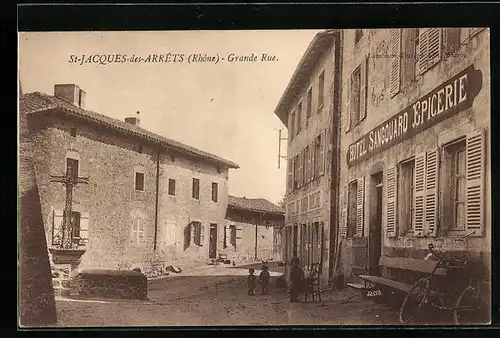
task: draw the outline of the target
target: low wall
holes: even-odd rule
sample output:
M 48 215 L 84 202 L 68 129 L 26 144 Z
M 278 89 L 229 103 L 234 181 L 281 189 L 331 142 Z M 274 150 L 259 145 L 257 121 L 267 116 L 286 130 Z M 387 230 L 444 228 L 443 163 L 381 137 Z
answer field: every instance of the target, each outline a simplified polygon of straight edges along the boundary
M 79 273 L 77 277 L 78 289 L 79 296 L 109 298 L 134 299 L 147 300 L 147 278 L 144 274 L 135 271 L 113 270 L 87 270 Z

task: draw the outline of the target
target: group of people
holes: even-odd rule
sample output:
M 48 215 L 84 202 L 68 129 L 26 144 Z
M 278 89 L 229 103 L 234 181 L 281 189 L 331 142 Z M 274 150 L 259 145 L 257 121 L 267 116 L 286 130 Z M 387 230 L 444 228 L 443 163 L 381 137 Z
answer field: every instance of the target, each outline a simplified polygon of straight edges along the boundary
M 290 272 L 290 281 L 291 285 L 290 292 L 290 302 L 300 302 L 299 297 L 299 293 L 303 288 L 304 282 L 310 282 L 314 278 L 317 271 L 312 267 L 309 275 L 305 277 L 303 269 L 300 267 L 298 258 L 294 258 L 292 261 L 292 264 Z M 258 277 L 258 280 L 261 286 L 261 294 L 266 294 L 269 283 L 270 276 L 267 265 L 263 265 L 262 270 Z M 248 282 L 248 295 L 255 295 L 255 290 L 257 282 L 257 277 L 254 273 L 256 271 L 252 268 L 249 269 Z

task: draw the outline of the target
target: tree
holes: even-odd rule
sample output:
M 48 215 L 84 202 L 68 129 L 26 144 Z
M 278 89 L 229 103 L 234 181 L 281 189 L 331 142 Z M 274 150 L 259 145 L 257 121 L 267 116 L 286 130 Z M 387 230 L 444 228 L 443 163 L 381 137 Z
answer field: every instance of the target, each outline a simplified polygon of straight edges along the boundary
M 286 205 L 286 198 L 284 195 L 278 203 L 278 207 L 279 206 L 284 209 Z
M 21 85 L 19 82 L 19 97 L 20 101 L 19 112 L 19 164 L 19 192 L 20 196 L 19 255 L 20 260 L 19 267 L 19 292 L 20 326 L 42 326 L 54 324 L 57 320 L 54 293 L 46 240 L 39 196 L 31 150 L 31 146 L 26 113 L 23 106 Z

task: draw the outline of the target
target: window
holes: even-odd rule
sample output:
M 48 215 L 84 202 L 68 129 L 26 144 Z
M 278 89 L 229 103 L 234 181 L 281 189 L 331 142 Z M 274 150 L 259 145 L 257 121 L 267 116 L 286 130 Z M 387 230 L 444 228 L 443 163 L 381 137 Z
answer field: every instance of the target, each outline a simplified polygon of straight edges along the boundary
M 302 111 L 302 103 L 301 101 L 298 105 L 297 110 L 297 117 L 296 130 L 296 134 L 297 134 L 301 131 L 302 123 L 302 115 L 301 117 Z
M 290 140 L 292 140 L 295 134 L 295 111 L 291 113 L 290 123 L 289 130 Z
M 135 175 L 135 190 L 138 191 L 144 191 L 144 173 L 136 172 Z
M 400 206 L 400 213 L 399 222 L 401 229 L 402 233 L 413 230 L 413 221 L 414 203 L 415 189 L 414 185 L 415 173 L 415 160 L 413 159 L 408 161 L 402 162 L 400 167 L 401 172 L 399 186 L 399 192 L 400 196 L 399 200 Z
M 73 127 L 70 129 L 70 133 L 72 137 L 76 137 L 77 133 L 77 128 Z
M 168 194 L 172 196 L 175 196 L 176 192 L 175 191 L 175 185 L 176 181 L 173 179 L 169 179 L 168 184 Z
M 202 226 L 200 222 L 192 222 L 191 226 L 192 228 L 192 237 L 194 241 L 194 244 L 198 246 L 203 246 L 204 238 L 203 226 Z
M 71 217 L 72 233 L 72 237 L 75 238 L 80 238 L 80 222 L 81 216 L 79 212 L 72 212 Z
M 352 75 L 351 80 L 351 125 L 355 126 L 359 123 L 360 113 L 360 101 L 361 79 L 361 67 L 358 67 Z
M 292 159 L 288 159 L 287 164 L 287 189 L 289 193 L 293 190 L 293 157 Z
M 436 64 L 441 60 L 442 44 L 442 29 L 438 28 L 420 28 L 418 32 L 417 47 L 417 75 L 421 75 Z
M 312 111 L 312 87 L 308 90 L 307 99 L 307 120 L 311 117 Z
M 67 158 L 66 161 L 66 173 L 75 181 L 79 180 L 78 179 L 79 161 L 76 159 L 71 158 Z
M 318 93 L 318 110 L 319 110 L 323 107 L 324 103 L 324 69 L 319 76 Z
M 192 198 L 197 199 L 199 199 L 199 183 L 200 183 L 199 179 L 195 178 L 193 178 L 192 185 Z
M 347 222 L 347 237 L 353 237 L 356 235 L 357 213 L 357 204 L 356 206 L 357 198 L 357 181 L 354 181 L 349 184 L 348 193 L 348 200 L 347 213 L 348 217 Z
M 445 50 L 445 57 L 449 56 L 456 52 L 460 47 L 460 33 L 461 29 L 459 28 L 447 28 L 445 29 L 444 30 L 444 38 L 445 42 L 444 46 Z
M 132 243 L 135 244 L 140 244 L 144 243 L 144 237 L 145 239 L 144 232 L 144 225 L 142 221 L 141 223 L 141 219 L 137 218 L 134 222 L 132 228 Z
M 363 36 L 363 30 L 361 29 L 356 29 L 355 32 L 355 44 L 357 44 Z
M 444 221 L 448 220 L 447 228 L 450 230 L 465 230 L 466 220 L 466 210 L 465 206 L 466 198 L 466 144 L 465 140 L 461 140 L 444 148 L 444 154 L 446 163 L 445 164 L 448 169 L 449 175 L 446 184 L 445 194 L 448 203 L 445 203 Z
M 212 200 L 213 202 L 217 202 L 218 200 L 218 183 L 212 182 Z

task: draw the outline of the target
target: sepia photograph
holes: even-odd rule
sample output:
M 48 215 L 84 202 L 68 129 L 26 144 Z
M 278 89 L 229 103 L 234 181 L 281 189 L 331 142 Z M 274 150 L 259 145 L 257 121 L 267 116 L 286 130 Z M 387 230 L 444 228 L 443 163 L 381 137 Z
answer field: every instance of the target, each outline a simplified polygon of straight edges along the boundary
M 492 258 L 490 32 L 488 28 L 452 27 L 382 28 L 298 30 L 18 31 L 18 205 L 18 254 L 19 260 L 18 323 L 21 328 L 300 326 L 338 326 L 487 325 L 491 323 Z

